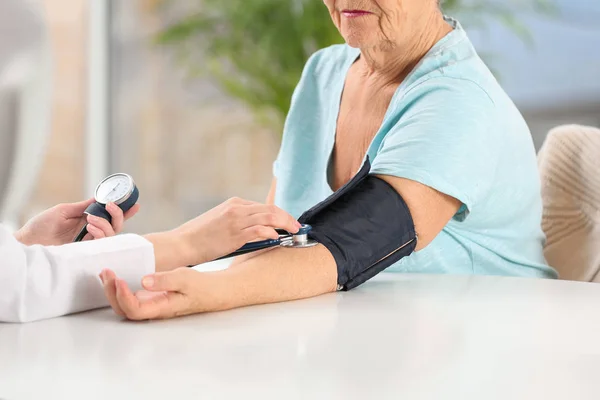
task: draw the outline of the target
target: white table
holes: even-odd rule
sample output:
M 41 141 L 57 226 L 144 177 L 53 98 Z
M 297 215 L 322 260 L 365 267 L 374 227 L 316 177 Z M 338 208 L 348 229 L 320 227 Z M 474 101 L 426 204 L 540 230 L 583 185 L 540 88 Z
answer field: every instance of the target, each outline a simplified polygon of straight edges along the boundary
M 433 276 L 386 274 L 355 290 L 292 303 L 270 305 L 164 321 L 136 323 L 122 321 L 108 309 L 24 325 L 0 325 L 0 398 L 8 400 L 27 399 L 344 399 L 528 399 L 600 399 L 600 285 L 544 280 L 485 277 Z

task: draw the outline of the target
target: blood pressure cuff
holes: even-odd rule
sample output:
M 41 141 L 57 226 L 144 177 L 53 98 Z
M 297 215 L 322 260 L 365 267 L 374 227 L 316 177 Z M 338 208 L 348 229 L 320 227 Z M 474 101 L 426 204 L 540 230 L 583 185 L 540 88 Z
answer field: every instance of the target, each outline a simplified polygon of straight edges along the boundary
M 405 202 L 392 186 L 383 180 L 370 174 L 370 164 L 368 158 L 359 173 L 348 183 L 328 198 L 303 214 L 299 219 L 300 223 L 312 225 L 312 229 L 309 233 L 309 237 L 325 246 L 332 254 L 337 265 L 338 279 L 338 290 L 350 290 L 360 285 L 414 251 L 417 243 L 417 238 L 412 217 Z

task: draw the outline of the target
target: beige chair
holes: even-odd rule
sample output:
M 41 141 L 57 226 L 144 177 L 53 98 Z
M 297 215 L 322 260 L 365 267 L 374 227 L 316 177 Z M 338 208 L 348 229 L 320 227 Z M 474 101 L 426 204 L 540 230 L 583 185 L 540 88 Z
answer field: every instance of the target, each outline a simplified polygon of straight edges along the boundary
M 550 132 L 538 156 L 538 160 L 542 183 L 542 196 L 544 205 L 543 222 L 543 229 L 547 237 L 545 255 L 549 264 L 559 272 L 561 279 L 594 282 L 600 282 L 600 129 L 576 125 L 557 127 Z

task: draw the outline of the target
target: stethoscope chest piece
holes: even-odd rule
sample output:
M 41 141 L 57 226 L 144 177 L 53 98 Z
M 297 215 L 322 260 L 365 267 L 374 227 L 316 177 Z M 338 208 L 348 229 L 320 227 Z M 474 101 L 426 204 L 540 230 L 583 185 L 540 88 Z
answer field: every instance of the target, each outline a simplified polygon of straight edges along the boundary
M 219 260 L 241 255 L 278 246 L 297 249 L 313 247 L 319 243 L 309 238 L 308 234 L 313 228 L 309 225 L 302 225 L 298 232 L 292 234 L 286 231 L 277 229 L 279 233 L 279 239 L 272 239 L 256 242 L 248 243 L 239 249 L 218 259 Z
M 319 243 L 308 238 L 308 232 L 312 229 L 310 225 L 303 225 L 297 233 L 282 239 L 281 246 L 291 248 L 304 248 L 313 247 Z

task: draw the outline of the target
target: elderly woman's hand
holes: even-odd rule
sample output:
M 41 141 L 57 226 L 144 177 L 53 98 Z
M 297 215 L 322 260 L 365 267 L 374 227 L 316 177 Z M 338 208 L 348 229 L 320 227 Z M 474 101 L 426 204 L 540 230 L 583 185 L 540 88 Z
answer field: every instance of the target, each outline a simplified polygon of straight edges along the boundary
M 133 294 L 125 282 L 117 278 L 112 270 L 104 270 L 100 275 L 108 301 L 116 313 L 133 320 L 167 318 L 201 312 L 230 308 L 223 300 L 229 297 L 222 294 L 232 289 L 232 281 L 219 278 L 229 278 L 229 271 L 222 271 L 211 273 L 203 273 L 187 268 L 173 269 L 182 266 L 199 264 L 210 261 L 236 250 L 248 242 L 270 238 L 275 239 L 279 237 L 276 227 L 295 233 L 301 226 L 292 216 L 277 207 L 235 198 L 227 201 L 172 231 L 146 236 L 154 245 L 157 271 L 167 271 L 144 277 L 141 283 L 145 289 Z
M 16 239 L 27 245 L 60 245 L 71 243 L 82 228 L 87 223 L 88 233 L 83 240 L 99 239 L 116 235 L 122 230 L 124 222 L 135 215 L 140 210 L 137 204 L 124 214 L 120 208 L 112 203 L 107 205 L 106 209 L 112 215 L 112 224 L 101 218 L 84 214 L 87 207 L 96 200 L 90 199 L 77 203 L 60 204 L 45 211 L 28 221 L 15 235 Z
M 111 270 L 103 270 L 99 277 L 103 283 L 105 294 L 113 310 L 119 315 L 131 320 L 165 319 L 207 311 L 215 309 L 214 298 L 209 293 L 215 287 L 208 284 L 210 275 L 187 268 L 182 268 L 171 271 L 159 273 L 146 277 L 141 281 L 145 289 L 132 293 L 125 281 L 118 279 Z

